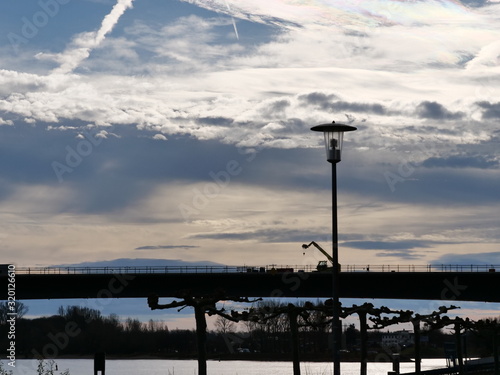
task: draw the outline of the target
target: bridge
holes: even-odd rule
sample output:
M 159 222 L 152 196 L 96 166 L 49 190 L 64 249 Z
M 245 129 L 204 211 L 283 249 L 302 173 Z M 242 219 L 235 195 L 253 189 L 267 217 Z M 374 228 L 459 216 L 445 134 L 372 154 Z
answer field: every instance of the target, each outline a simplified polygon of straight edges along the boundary
M 330 272 L 315 272 L 313 267 L 295 266 L 237 267 L 211 266 L 187 267 L 47 267 L 41 268 L 21 267 L 9 268 L 0 265 L 0 299 L 5 300 L 12 294 L 19 300 L 40 299 L 103 298 L 146 298 L 153 293 L 161 297 L 176 297 L 181 291 L 189 291 L 194 295 L 208 295 L 222 290 L 227 296 L 278 298 L 282 297 L 327 298 L 332 295 L 332 277 Z M 404 265 L 349 266 L 344 264 L 340 273 L 340 298 L 362 298 L 440 300 L 500 302 L 500 265 Z

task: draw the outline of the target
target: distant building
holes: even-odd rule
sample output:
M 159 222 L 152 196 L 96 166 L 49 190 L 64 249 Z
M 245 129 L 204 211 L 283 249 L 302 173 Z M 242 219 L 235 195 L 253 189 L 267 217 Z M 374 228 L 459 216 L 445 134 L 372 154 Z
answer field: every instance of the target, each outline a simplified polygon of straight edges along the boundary
M 381 341 L 382 346 L 387 347 L 403 347 L 408 346 L 413 344 L 413 333 L 406 330 L 399 331 L 389 332 L 382 334 Z

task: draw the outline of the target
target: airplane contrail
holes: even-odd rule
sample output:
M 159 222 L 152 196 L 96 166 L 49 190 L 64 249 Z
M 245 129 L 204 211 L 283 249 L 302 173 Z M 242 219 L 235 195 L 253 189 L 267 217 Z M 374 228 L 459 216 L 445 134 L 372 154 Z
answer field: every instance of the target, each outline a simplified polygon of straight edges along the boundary
M 82 62 L 90 56 L 91 51 L 102 43 L 108 33 L 112 31 L 112 30 L 126 10 L 132 7 L 133 0 L 117 0 L 117 1 L 110 13 L 105 16 L 101 24 L 101 27 L 96 31 L 79 34 L 78 37 L 73 40 L 71 47 L 55 57 L 58 62 L 60 62 L 60 66 L 52 71 L 52 73 L 59 74 L 65 74 L 70 73 L 76 69 Z
M 239 36 L 236 24 L 233 16 L 231 16 L 233 26 L 237 40 L 239 40 Z M 225 0 L 225 3 L 227 8 L 230 13 L 231 11 L 230 7 L 229 5 L 227 1 L 228 0 Z

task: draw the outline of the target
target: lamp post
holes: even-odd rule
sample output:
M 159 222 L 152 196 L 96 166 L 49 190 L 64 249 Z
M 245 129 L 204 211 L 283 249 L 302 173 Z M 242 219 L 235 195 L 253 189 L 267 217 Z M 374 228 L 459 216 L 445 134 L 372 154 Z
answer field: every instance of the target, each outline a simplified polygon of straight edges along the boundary
M 340 124 L 336 124 L 334 120 L 331 124 L 323 124 L 312 127 L 311 130 L 324 133 L 325 144 L 327 156 L 327 161 L 332 164 L 332 257 L 333 261 L 332 280 L 333 284 L 332 295 L 333 314 L 332 325 L 333 347 L 333 375 L 340 375 L 340 357 L 341 335 L 339 291 L 339 277 L 340 267 L 338 259 L 338 236 L 337 213 L 337 193 L 336 170 L 336 164 L 341 161 L 341 156 L 343 137 L 344 132 L 357 130 L 357 128 L 348 125 Z

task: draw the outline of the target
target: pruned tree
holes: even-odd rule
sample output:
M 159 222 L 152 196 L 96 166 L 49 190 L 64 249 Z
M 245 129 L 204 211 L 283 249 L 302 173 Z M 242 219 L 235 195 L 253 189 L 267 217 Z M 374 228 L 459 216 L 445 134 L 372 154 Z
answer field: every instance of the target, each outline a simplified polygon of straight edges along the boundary
M 375 308 L 373 304 L 369 303 L 365 303 L 360 306 L 354 304 L 352 307 L 343 307 L 342 309 L 341 316 L 344 318 L 348 316 L 353 314 L 357 314 L 360 324 L 361 345 L 360 350 L 360 375 L 367 375 L 368 352 L 367 348 L 368 336 L 368 331 L 369 327 L 367 321 L 367 316 L 370 315 L 375 319 L 381 319 L 381 314 L 394 314 L 398 312 L 391 310 L 388 308 L 383 306 L 379 308 Z
M 216 315 L 221 316 L 233 322 L 239 321 L 231 315 L 227 314 L 224 308 L 217 309 L 216 304 L 221 301 L 227 301 L 251 303 L 261 299 L 257 299 L 252 301 L 247 298 L 227 296 L 224 291 L 217 291 L 211 295 L 198 296 L 194 295 L 189 291 L 180 291 L 176 297 L 181 300 L 165 304 L 159 304 L 159 296 L 155 294 L 151 294 L 148 298 L 148 304 L 151 310 L 162 309 L 179 308 L 178 311 L 191 306 L 194 310 L 196 327 L 198 358 L 198 375 L 207 375 L 207 353 L 206 348 L 207 330 L 206 313 L 210 316 Z
M 500 362 L 499 355 L 500 333 L 500 321 L 497 317 L 497 319 L 486 319 L 477 321 L 472 325 L 472 329 L 479 335 L 487 340 L 491 340 L 493 359 L 494 357 L 494 375 L 500 375 Z
M 318 314 L 311 314 L 311 312 L 319 312 L 325 317 L 331 315 L 331 306 L 325 303 L 320 303 L 314 304 L 308 301 L 300 305 L 276 303 L 271 300 L 271 304 L 267 301 L 259 306 L 251 308 L 247 311 L 240 313 L 232 311 L 230 315 L 239 320 L 255 322 L 273 328 L 282 333 L 285 330 L 291 332 L 291 339 L 293 370 L 293 375 L 300 375 L 299 342 L 299 327 L 317 327 L 331 323 L 331 319 L 318 319 Z M 273 324 L 269 323 L 276 322 Z
M 437 322 L 442 320 L 447 317 L 442 318 L 441 315 L 446 313 L 450 310 L 459 308 L 453 305 L 449 307 L 439 306 L 438 310 L 426 315 L 414 314 L 414 312 L 410 310 L 401 310 L 391 311 L 392 314 L 398 314 L 390 318 L 381 316 L 370 318 L 374 325 L 372 328 L 379 329 L 395 324 L 408 322 L 412 324 L 414 333 L 415 368 L 415 373 L 419 374 L 421 371 L 421 350 L 420 343 L 421 329 L 420 325 L 422 321 L 426 323 L 433 329 L 441 328 Z

